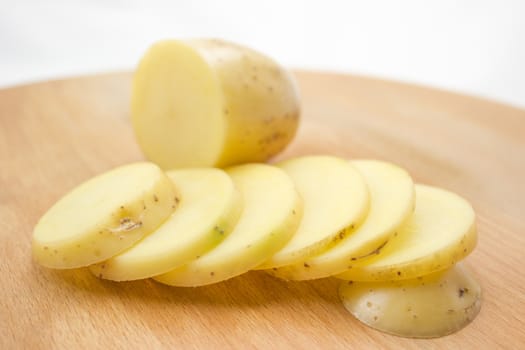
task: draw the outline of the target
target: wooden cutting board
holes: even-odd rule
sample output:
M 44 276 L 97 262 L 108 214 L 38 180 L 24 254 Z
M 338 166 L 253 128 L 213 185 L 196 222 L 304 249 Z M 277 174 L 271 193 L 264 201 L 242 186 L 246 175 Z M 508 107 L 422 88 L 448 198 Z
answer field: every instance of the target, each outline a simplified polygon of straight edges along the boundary
M 39 267 L 32 262 L 30 244 L 32 229 L 41 214 L 69 189 L 94 175 L 118 165 L 144 159 L 134 140 L 128 117 L 130 74 L 117 74 L 70 79 L 0 90 L 0 349 L 177 348 L 293 349 L 382 348 L 418 349 L 471 348 L 518 348 L 525 345 L 525 134 L 525 111 L 496 103 L 427 88 L 354 76 L 306 72 L 297 72 L 303 103 L 303 123 L 294 142 L 280 158 L 303 154 L 328 153 L 350 158 L 377 158 L 397 163 L 406 168 L 418 182 L 440 186 L 457 192 L 472 202 L 478 214 L 479 246 L 465 261 L 483 286 L 483 308 L 473 323 L 454 335 L 432 340 L 404 339 L 375 331 L 359 323 L 344 309 L 337 296 L 338 281 L 334 279 L 289 283 L 271 277 L 262 272 L 252 272 L 226 282 L 199 288 L 172 288 L 149 280 L 125 283 L 115 283 L 95 279 L 86 270 L 54 271 Z

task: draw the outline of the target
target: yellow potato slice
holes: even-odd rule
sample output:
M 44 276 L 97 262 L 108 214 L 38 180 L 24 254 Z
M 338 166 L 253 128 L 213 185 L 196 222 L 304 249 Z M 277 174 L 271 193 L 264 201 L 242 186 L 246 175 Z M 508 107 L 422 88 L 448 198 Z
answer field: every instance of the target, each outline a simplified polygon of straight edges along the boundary
M 244 209 L 237 224 L 231 233 L 218 245 L 207 253 L 187 264 L 162 275 L 155 277 L 156 281 L 175 286 L 197 286 L 210 284 L 231 278 L 246 272 L 264 261 L 287 242 L 296 230 L 302 214 L 302 203 L 292 181 L 286 173 L 277 167 L 261 164 L 249 164 L 231 168 L 227 170 L 243 197 Z
M 299 99 L 295 83 L 288 71 L 271 59 L 253 50 L 231 43 L 219 40 L 190 40 L 186 41 L 168 40 L 153 45 L 143 57 L 134 75 L 132 93 L 131 119 L 138 142 L 147 157 L 167 169 L 183 167 L 210 166 L 222 167 L 240 163 L 264 161 L 282 150 L 291 140 L 295 134 L 299 119 Z
M 215 246 L 230 232 L 236 223 L 242 210 L 242 203 L 240 195 L 236 189 L 230 176 L 221 170 L 213 168 L 203 168 L 200 169 L 175 170 L 167 173 L 179 190 L 181 199 L 178 208 L 165 223 L 152 233 L 124 252 L 105 261 L 89 267 L 92 273 L 101 278 L 119 281 L 147 278 L 167 272 L 196 258 Z
M 63 197 L 44 214 L 35 227 L 32 242 L 33 256 L 38 263 L 44 266 L 54 268 L 75 268 L 85 266 L 105 260 L 129 247 L 162 224 L 173 212 L 179 199 L 178 193 L 170 179 L 163 173 L 159 167 L 151 163 L 136 163 L 114 169 L 85 182 Z
M 410 280 L 379 282 L 345 282 L 340 285 L 339 293 L 345 307 L 353 316 L 370 327 L 392 334 L 405 337 L 420 338 L 427 338 L 444 336 L 457 331 L 464 327 L 476 317 L 481 307 L 481 288 L 477 282 L 464 267 L 457 265 L 447 270 Z
M 283 279 L 292 280 L 303 280 L 321 278 L 343 272 L 347 269 L 350 262 L 362 259 L 378 254 L 381 249 L 400 227 L 405 220 L 412 214 L 415 203 L 414 184 L 409 174 L 399 167 L 389 163 L 372 160 L 359 160 L 351 162 L 364 177 L 370 193 L 370 208 L 364 223 L 351 232 L 347 237 L 331 246 L 317 255 L 310 256 L 298 263 L 268 270 L 270 274 Z
M 348 270 L 338 275 L 339 278 L 357 281 L 380 281 L 406 279 L 413 278 L 448 268 L 469 254 L 475 247 L 477 240 L 477 235 L 475 225 L 475 215 L 471 206 L 467 201 L 455 194 L 438 188 L 416 184 L 416 207 L 413 214 L 399 231 L 397 236 L 388 242 L 378 255 L 362 261 L 350 261 Z
M 304 202 L 304 214 L 298 229 L 290 241 L 280 250 L 256 269 L 266 269 L 299 263 L 309 256 L 321 251 L 330 244 L 344 238 L 348 232 L 361 223 L 367 214 L 369 203 L 368 189 L 360 173 L 347 161 L 339 158 L 328 156 L 306 156 L 285 161 L 277 165 L 291 176 Z

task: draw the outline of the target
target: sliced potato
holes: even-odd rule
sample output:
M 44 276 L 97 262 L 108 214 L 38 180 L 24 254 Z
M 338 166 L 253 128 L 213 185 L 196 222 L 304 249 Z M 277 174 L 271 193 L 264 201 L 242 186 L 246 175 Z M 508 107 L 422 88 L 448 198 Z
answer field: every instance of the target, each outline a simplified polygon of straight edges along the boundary
M 472 276 L 461 266 L 457 265 L 447 270 L 410 280 L 379 282 L 345 282 L 341 284 L 339 291 L 340 296 L 346 309 L 359 320 L 373 328 L 389 333 L 404 337 L 423 338 L 440 337 L 458 331 L 472 321 L 480 311 L 481 305 L 481 288 Z
M 477 235 L 475 225 L 475 215 L 471 206 L 467 201 L 455 194 L 438 188 L 416 184 L 416 206 L 413 214 L 399 231 L 397 236 L 387 243 L 378 255 L 365 260 L 349 261 L 348 270 L 338 275 L 339 278 L 357 281 L 380 281 L 408 279 L 429 274 L 436 271 L 447 269 L 466 256 L 474 249 L 477 241 Z
M 152 233 L 124 252 L 106 261 L 90 266 L 91 272 L 101 278 L 119 281 L 147 278 L 167 272 L 194 259 L 215 246 L 232 230 L 238 219 L 242 210 L 242 200 L 230 176 L 221 170 L 213 168 L 203 168 L 200 169 L 175 170 L 167 173 L 179 190 L 181 199 L 178 208 L 165 223 Z
M 44 266 L 54 268 L 73 268 L 85 266 L 105 260 L 129 247 L 162 224 L 173 212 L 179 199 L 178 193 L 170 179 L 153 163 L 136 163 L 114 169 L 85 182 L 63 197 L 44 214 L 35 227 L 32 242 L 33 255 L 36 261 Z
M 272 166 L 260 164 L 249 164 L 231 168 L 227 170 L 243 197 L 244 209 L 238 223 L 230 234 L 216 247 L 200 257 L 185 265 L 154 278 L 159 282 L 177 286 L 197 286 L 210 284 L 231 278 L 248 271 L 265 260 L 284 245 L 294 233 L 299 223 L 302 213 L 302 202 L 296 190 L 292 181 L 286 173 L 280 169 Z
M 167 169 L 183 167 L 208 166 L 224 166 L 247 162 L 264 161 L 284 148 L 292 139 L 297 129 L 299 118 L 299 100 L 296 86 L 290 74 L 273 60 L 253 50 L 231 43 L 219 40 L 194 40 L 182 41 L 170 40 L 157 43 L 151 47 L 142 59 L 134 75 L 132 94 L 131 119 L 139 145 L 148 158 Z
M 389 163 L 371 160 L 360 160 L 351 162 L 359 171 L 363 175 L 368 187 L 370 195 L 370 208 L 364 223 L 358 227 L 345 238 L 316 255 L 310 256 L 298 263 L 279 267 L 268 271 L 272 275 L 289 280 L 302 280 L 326 277 L 345 271 L 348 267 L 349 261 L 357 261 L 378 254 L 381 249 L 400 227 L 405 220 L 412 214 L 415 203 L 414 198 L 414 184 L 409 174 L 399 167 Z
M 330 244 L 344 238 L 346 234 L 361 223 L 367 214 L 369 203 L 368 189 L 360 173 L 347 161 L 339 158 L 328 156 L 307 156 L 293 159 L 277 164 L 291 176 L 304 202 L 304 214 L 298 229 L 292 238 L 282 249 L 261 265 L 257 269 L 267 269 L 301 262 L 305 258 L 322 250 Z

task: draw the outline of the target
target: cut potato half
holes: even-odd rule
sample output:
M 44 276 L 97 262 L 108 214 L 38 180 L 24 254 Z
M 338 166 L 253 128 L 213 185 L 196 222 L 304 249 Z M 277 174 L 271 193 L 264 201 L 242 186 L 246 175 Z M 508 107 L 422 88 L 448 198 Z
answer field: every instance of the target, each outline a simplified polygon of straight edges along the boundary
M 180 191 L 181 200 L 178 208 L 165 223 L 152 233 L 124 252 L 110 259 L 89 267 L 92 273 L 101 278 L 119 281 L 147 278 L 167 272 L 194 259 L 215 246 L 230 232 L 236 223 L 242 210 L 242 202 L 230 176 L 221 170 L 212 168 L 176 170 L 166 173 Z
M 292 265 L 282 266 L 268 271 L 271 275 L 288 280 L 303 280 L 321 278 L 343 272 L 348 268 L 349 262 L 368 258 L 379 253 L 381 249 L 413 212 L 415 201 L 414 185 L 410 176 L 404 169 L 389 163 L 372 160 L 357 160 L 351 162 L 364 177 L 370 193 L 370 209 L 363 224 L 358 227 L 345 238 L 316 255 L 308 257 L 300 262 Z
M 302 213 L 302 201 L 296 190 L 292 181 L 284 171 L 276 167 L 260 164 L 249 164 L 231 168 L 227 170 L 243 197 L 244 209 L 237 224 L 231 233 L 216 247 L 200 257 L 181 267 L 156 277 L 156 281 L 175 286 L 197 286 L 210 284 L 231 278 L 246 272 L 261 263 L 278 250 L 288 241 L 295 231 L 299 223 Z
M 422 338 L 440 337 L 458 331 L 469 323 L 477 316 L 481 307 L 481 288 L 477 282 L 464 267 L 457 265 L 447 270 L 410 280 L 379 282 L 345 282 L 340 285 L 339 293 L 345 307 L 354 317 L 371 327 L 387 333 L 405 337 Z
M 348 270 L 338 275 L 339 278 L 357 281 L 378 281 L 410 279 L 448 268 L 469 254 L 475 247 L 477 240 L 474 211 L 467 201 L 455 194 L 438 188 L 416 184 L 416 207 L 413 214 L 399 231 L 397 236 L 389 241 L 375 257 L 362 261 L 349 261 Z
M 289 72 L 271 59 L 251 49 L 220 40 L 203 40 L 182 41 L 172 40 L 159 42 L 151 47 L 142 59 L 134 75 L 132 91 L 131 119 L 139 145 L 147 157 L 166 169 L 185 167 L 210 166 L 222 167 L 240 163 L 264 161 L 282 150 L 294 137 L 299 121 L 299 99 L 296 86 Z
M 35 227 L 32 244 L 33 256 L 38 263 L 44 266 L 54 268 L 75 268 L 85 266 L 105 260 L 129 247 L 161 225 L 173 212 L 179 199 L 179 195 L 170 179 L 163 173 L 159 167 L 151 163 L 136 163 L 114 169 L 85 182 L 63 197 L 44 214 Z
M 298 229 L 292 238 L 282 249 L 261 265 L 257 269 L 267 269 L 301 262 L 307 257 L 320 251 L 334 242 L 341 240 L 352 230 L 361 224 L 367 213 L 369 205 L 368 189 L 359 171 L 347 161 L 336 157 L 326 156 L 305 156 L 281 162 L 278 166 L 288 173 L 293 180 L 304 203 L 304 214 Z

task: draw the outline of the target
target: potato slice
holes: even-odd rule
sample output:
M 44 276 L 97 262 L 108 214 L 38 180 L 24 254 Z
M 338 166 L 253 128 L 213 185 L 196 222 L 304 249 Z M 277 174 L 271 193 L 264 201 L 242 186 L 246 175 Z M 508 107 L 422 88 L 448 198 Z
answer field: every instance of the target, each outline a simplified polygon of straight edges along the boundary
M 302 213 L 302 201 L 296 190 L 292 181 L 282 169 L 262 164 L 249 164 L 231 168 L 227 170 L 242 195 L 244 203 L 244 209 L 236 226 L 230 234 L 216 247 L 190 263 L 160 276 L 154 277 L 158 281 L 169 285 L 182 286 L 197 286 L 210 284 L 231 278 L 248 271 L 265 260 L 284 245 L 294 233 L 299 223 Z
M 358 160 L 351 162 L 359 171 L 363 175 L 368 187 L 370 195 L 370 209 L 364 223 L 358 227 L 345 238 L 316 255 L 310 256 L 298 263 L 268 270 L 269 273 L 277 277 L 289 280 L 302 280 L 320 278 L 343 272 L 347 269 L 349 262 L 365 258 L 378 254 L 381 249 L 400 227 L 405 220 L 412 214 L 415 203 L 414 184 L 409 174 L 399 167 L 389 163 L 372 160 Z
M 225 166 L 248 162 L 264 161 L 282 150 L 291 140 L 295 134 L 299 119 L 299 100 L 296 86 L 290 74 L 273 60 L 257 52 L 235 44 L 218 40 L 196 40 L 182 41 L 170 40 L 157 43 L 151 47 L 142 59 L 134 75 L 132 94 L 131 119 L 138 142 L 147 157 L 167 169 L 183 167 L 208 166 Z
M 438 188 L 416 184 L 416 207 L 413 214 L 399 231 L 397 236 L 386 244 L 379 254 L 369 259 L 359 261 L 350 261 L 348 270 L 338 275 L 339 278 L 357 281 L 380 281 L 406 279 L 413 278 L 448 268 L 469 254 L 475 247 L 477 240 L 477 235 L 475 225 L 475 215 L 471 206 L 467 201 L 455 194 Z
M 105 260 L 129 247 L 162 224 L 173 212 L 179 199 L 178 193 L 170 179 L 163 173 L 159 167 L 151 163 L 136 163 L 114 169 L 85 182 L 63 197 L 44 214 L 35 227 L 32 242 L 33 255 L 36 261 L 44 266 L 54 268 L 73 268 L 85 266 Z
M 335 241 L 343 239 L 347 233 L 360 224 L 367 214 L 369 202 L 368 190 L 360 173 L 347 161 L 339 158 L 328 156 L 307 156 L 293 159 L 277 164 L 291 176 L 304 202 L 304 214 L 298 229 L 290 241 L 279 251 L 256 269 L 265 269 L 298 263 L 307 257 L 320 251 Z
M 215 246 L 232 230 L 238 219 L 242 210 L 242 203 L 240 195 L 236 189 L 230 176 L 221 170 L 213 168 L 203 168 L 200 169 L 175 170 L 167 173 L 180 192 L 181 200 L 178 208 L 165 223 L 152 233 L 124 252 L 110 259 L 90 267 L 91 272 L 98 277 L 117 281 L 147 278 L 167 272 L 194 259 Z
M 481 288 L 474 278 L 461 266 L 457 265 L 447 270 L 410 280 L 379 282 L 345 282 L 341 284 L 339 291 L 340 296 L 346 309 L 359 320 L 371 327 L 388 333 L 404 337 L 423 338 L 440 337 L 458 331 L 472 321 L 480 311 L 481 305 Z

